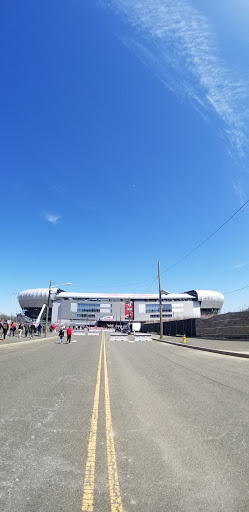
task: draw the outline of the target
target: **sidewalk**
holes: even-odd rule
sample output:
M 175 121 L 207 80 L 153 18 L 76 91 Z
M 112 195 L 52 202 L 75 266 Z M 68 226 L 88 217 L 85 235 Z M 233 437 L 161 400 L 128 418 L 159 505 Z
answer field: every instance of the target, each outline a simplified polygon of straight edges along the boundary
M 23 334 L 21 338 L 20 339 L 18 335 L 14 336 L 6 336 L 5 341 L 3 341 L 2 333 L 0 336 L 0 346 L 7 346 L 25 342 L 30 341 L 39 341 L 43 340 L 56 338 L 57 335 L 58 337 L 58 333 L 54 334 L 48 333 L 46 339 L 43 333 L 40 337 L 36 334 L 35 334 L 32 339 L 31 336 L 25 337 Z
M 177 346 L 181 346 L 185 348 L 190 348 L 192 349 L 206 351 L 220 354 L 233 356 L 238 357 L 249 358 L 249 340 L 222 340 L 214 339 L 192 338 L 186 338 L 186 343 L 183 343 L 182 337 L 176 337 L 164 336 L 161 340 L 159 335 L 153 335 L 152 339 Z

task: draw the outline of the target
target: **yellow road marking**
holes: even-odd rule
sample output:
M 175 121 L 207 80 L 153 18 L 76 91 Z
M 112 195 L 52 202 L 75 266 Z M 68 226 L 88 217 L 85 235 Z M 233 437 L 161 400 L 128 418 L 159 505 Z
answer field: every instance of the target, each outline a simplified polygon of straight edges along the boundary
M 94 481 L 95 471 L 96 449 L 97 430 L 98 424 L 99 395 L 100 393 L 100 382 L 101 370 L 102 358 L 103 342 L 104 338 L 102 332 L 102 337 L 101 344 L 99 360 L 96 386 L 95 390 L 94 403 L 92 415 L 91 425 L 89 438 L 87 460 L 86 465 L 84 487 L 83 491 L 82 510 L 84 512 L 93 512 L 94 496 Z
M 104 363 L 105 385 L 105 400 L 106 422 L 106 431 L 107 453 L 108 470 L 109 484 L 110 497 L 111 507 L 111 512 L 123 512 L 123 508 L 121 499 L 117 467 L 113 434 L 112 425 L 111 411 L 109 390 L 108 377 L 106 356 L 105 341 L 105 336 L 104 338 Z

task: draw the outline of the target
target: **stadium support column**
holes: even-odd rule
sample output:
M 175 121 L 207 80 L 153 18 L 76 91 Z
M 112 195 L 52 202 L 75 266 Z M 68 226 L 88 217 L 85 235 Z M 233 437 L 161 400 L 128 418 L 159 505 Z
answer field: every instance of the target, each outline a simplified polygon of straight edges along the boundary
M 47 337 L 47 333 L 48 321 L 49 305 L 50 301 L 50 294 L 52 283 L 52 281 L 50 281 L 49 290 L 48 296 L 47 307 L 46 316 L 45 333 L 45 337 Z
M 158 262 L 158 273 L 159 291 L 159 299 L 160 317 L 160 339 L 164 338 L 163 337 L 163 327 L 162 310 L 162 299 L 161 286 L 160 269 L 160 262 Z

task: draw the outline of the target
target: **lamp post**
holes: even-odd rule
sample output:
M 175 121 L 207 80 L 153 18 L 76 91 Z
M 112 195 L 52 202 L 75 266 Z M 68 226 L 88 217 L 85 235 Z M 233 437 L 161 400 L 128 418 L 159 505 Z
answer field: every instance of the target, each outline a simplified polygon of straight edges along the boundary
M 131 316 L 131 301 L 129 296 L 129 332 L 131 329 L 131 320 L 130 322 Z
M 45 337 L 47 337 L 48 318 L 49 309 L 50 297 L 51 292 L 52 284 L 54 285 L 56 284 L 58 286 L 63 286 L 67 285 L 68 286 L 73 284 L 71 283 L 57 283 L 50 280 L 49 290 L 48 297 L 47 305 L 46 316 L 45 333 Z
M 158 273 L 159 291 L 159 299 L 160 317 L 160 339 L 163 339 L 163 327 L 162 310 L 162 295 L 161 286 L 160 269 L 160 262 L 158 262 Z

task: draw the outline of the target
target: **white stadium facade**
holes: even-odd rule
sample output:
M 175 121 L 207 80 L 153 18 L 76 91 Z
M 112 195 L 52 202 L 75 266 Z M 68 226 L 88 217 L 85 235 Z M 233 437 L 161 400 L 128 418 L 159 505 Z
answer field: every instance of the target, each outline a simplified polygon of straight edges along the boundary
M 40 288 L 24 290 L 18 294 L 19 303 L 25 316 L 32 321 L 44 322 L 46 315 L 46 309 L 49 308 L 49 322 L 57 324 L 81 326 L 98 326 L 133 323 L 140 324 L 159 321 L 160 314 L 159 309 L 159 294 L 139 294 L 83 293 L 65 292 L 58 288 Z M 163 321 L 191 318 L 207 317 L 218 313 L 224 304 L 224 297 L 220 292 L 205 290 L 192 290 L 187 292 L 176 294 L 162 294 L 162 311 Z

